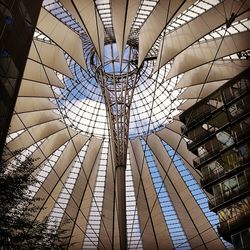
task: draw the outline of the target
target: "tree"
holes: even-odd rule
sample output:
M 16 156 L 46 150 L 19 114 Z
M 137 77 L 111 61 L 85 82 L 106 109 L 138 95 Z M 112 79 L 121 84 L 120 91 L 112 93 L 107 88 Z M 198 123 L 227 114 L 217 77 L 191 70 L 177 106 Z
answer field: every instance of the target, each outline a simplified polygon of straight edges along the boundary
M 64 249 L 64 232 L 57 230 L 56 226 L 50 226 L 50 221 L 46 217 L 42 222 L 36 221 L 32 218 L 32 213 L 40 209 L 40 208 L 35 205 L 36 199 L 31 199 L 31 191 L 29 191 L 29 186 L 34 185 L 39 182 L 32 174 L 35 169 L 32 157 L 27 157 L 23 162 L 21 159 L 21 155 L 17 153 L 12 161 L 7 163 L 2 161 L 0 164 L 0 249 Z

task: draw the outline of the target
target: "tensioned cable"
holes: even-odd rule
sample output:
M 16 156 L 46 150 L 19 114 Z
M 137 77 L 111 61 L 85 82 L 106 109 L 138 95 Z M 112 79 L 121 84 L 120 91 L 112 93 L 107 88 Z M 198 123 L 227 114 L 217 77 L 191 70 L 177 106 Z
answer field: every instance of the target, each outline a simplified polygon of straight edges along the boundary
M 145 160 L 145 156 L 146 146 L 150 129 L 151 122 L 152 118 L 154 104 L 156 92 L 158 85 L 158 81 L 156 80 L 155 88 L 154 88 L 151 108 L 150 109 L 149 121 L 146 136 L 146 143 L 144 147 L 143 152 L 141 168 L 138 169 L 140 178 L 139 183 L 137 190 L 136 201 L 136 205 L 138 202 L 139 195 L 140 189 L 141 184 L 144 191 L 144 185 L 142 181 L 142 174 Z M 158 243 L 154 226 L 152 217 L 150 212 L 149 215 L 148 219 L 150 219 L 152 226 L 152 228 L 157 246 L 158 250 L 159 248 Z M 168 5 L 168 9 L 166 17 L 166 27 L 167 23 L 169 14 L 170 4 L 171 6 L 171 0 L 170 0 Z M 143 230 L 141 230 L 141 235 L 137 244 L 136 247 L 138 247 L 139 242 L 140 242 L 144 231 L 146 227 L 146 223 L 145 226 Z M 131 233 L 132 233 L 134 225 L 135 218 L 136 214 L 136 210 L 134 210 L 133 221 Z M 161 49 L 160 52 L 159 62 L 160 61 L 161 61 L 163 49 Z M 150 211 L 148 202 L 146 199 L 146 203 L 148 211 Z M 158 79 L 159 71 L 159 69 L 157 72 L 156 79 Z M 163 38 L 164 36 L 166 31 L 164 29 Z M 162 48 L 163 48 L 164 42 L 164 40 L 163 39 Z M 185 2 L 184 0 L 183 3 Z
M 210 227 L 206 229 L 201 232 L 202 233 L 204 233 L 212 228 L 213 227 Z M 175 248 L 177 248 L 186 243 L 187 241 L 188 243 L 188 240 L 184 242 L 180 244 Z M 193 237 L 189 239 L 190 240 L 194 239 L 197 235 L 194 235 Z M 216 226 L 220 225 L 220 221 L 219 223 L 216 223 L 215 226 Z M 231 218 L 237 218 L 237 215 L 236 215 Z M 211 242 L 216 240 L 218 239 L 213 239 L 212 241 L 208 241 Z M 202 245 L 197 246 L 196 248 L 200 246 Z M 224 220 L 223 222 L 225 222 Z
M 25 129 L 31 137 L 35 144 L 36 144 L 36 148 L 40 150 L 43 155 L 45 159 L 47 158 L 43 151 L 42 151 L 40 147 L 31 133 L 25 124 L 22 120 L 19 114 L 14 110 L 14 112 L 17 116 L 24 127 Z M 61 181 L 65 189 L 70 194 L 67 188 L 61 180 L 58 175 L 56 171 L 55 172 L 50 162 L 49 163 L 51 167 L 51 168 L 57 176 L 60 181 Z M 63 210 L 63 209 L 59 203 L 51 196 L 50 196 L 61 209 Z M 45 73 L 48 79 L 47 73 L 44 67 L 44 65 L 42 65 L 44 69 Z M 45 192 L 49 194 L 47 190 L 42 186 L 42 187 L 45 191 Z M 82 232 L 85 234 L 83 230 L 77 225 Z M 69 216 L 69 215 L 68 215 L 70 219 L 74 220 Z M 38 54 L 40 58 L 40 54 L 38 52 Z M 11 87 L 13 88 L 12 84 Z M 80 159 L 79 160 L 81 163 Z M 33 43 L 33 40 L 32 41 Z M 41 61 L 41 58 L 40 59 Z
M 19 115 L 15 110 L 14 112 L 18 117 L 25 129 L 31 137 L 35 144 L 36 144 L 36 148 L 40 150 L 45 159 L 47 158 L 46 156 L 39 145 L 37 144 L 38 142 L 36 141 L 31 133 L 24 123 Z M 60 177 L 59 177 L 57 173 L 53 168 L 53 167 L 50 162 L 50 161 L 47 162 L 51 165 L 51 170 L 55 173 L 59 180 L 62 184 L 66 191 L 70 194 L 67 188 L 63 182 L 62 182 Z M 48 192 L 41 184 L 41 188 L 43 188 L 46 193 L 50 195 L 48 196 L 51 197 L 59 207 L 63 210 L 63 206 L 62 208 L 61 206 L 54 197 L 52 197 L 50 192 Z M 83 233 L 85 234 L 85 233 L 80 227 L 78 224 L 76 224 Z M 71 220 L 74 221 L 68 213 L 66 213 Z M 38 215 L 37 215 L 34 220 L 36 219 Z M 86 221 L 88 220 L 85 217 Z M 76 133 L 75 137 L 77 135 Z M 87 139 L 90 140 L 90 139 L 91 138 Z M 84 217 L 84 214 L 83 215 Z
M 115 214 L 115 204 L 118 203 L 114 201 L 116 201 L 116 181 L 115 174 L 113 173 L 114 191 L 114 196 L 113 213 L 113 228 L 112 241 L 111 243 L 110 236 L 107 231 L 104 222 L 103 224 L 105 228 L 107 234 L 113 248 L 114 240 L 114 226 L 115 220 L 114 222 Z M 95 16 L 97 27 L 97 31 L 98 37 L 97 35 L 98 41 L 98 45 L 100 52 L 101 44 L 99 34 L 98 24 L 97 15 L 97 8 L 95 4 Z M 112 171 L 113 172 L 114 170 L 114 165 L 113 167 L 114 162 L 114 158 L 112 150 L 110 150 L 111 152 Z M 78 14 L 83 24 L 85 24 L 84 23 L 75 5 L 73 0 L 71 2 L 73 3 L 74 7 Z M 112 47 L 112 53 L 113 51 L 113 45 Z M 102 65 L 102 60 L 100 60 L 100 61 Z M 114 66 L 113 64 L 113 68 L 114 70 Z M 104 96 L 103 97 L 105 100 Z M 102 215 L 101 218 L 102 220 Z
M 45 159 L 47 158 L 40 146 L 39 146 L 31 133 L 24 123 L 19 115 L 15 110 L 14 112 L 18 117 L 24 127 L 28 133 L 31 137 L 35 144 L 37 145 L 36 148 L 40 150 Z M 57 173 L 53 168 L 53 167 L 50 162 L 50 161 L 47 162 L 51 165 L 51 170 L 55 173 L 59 180 L 62 184 L 65 189 L 68 193 L 70 196 L 70 193 L 68 189 Z M 41 185 L 40 189 L 41 188 L 43 188 L 44 191 L 48 194 L 49 194 L 49 197 L 51 197 L 59 207 L 63 210 L 64 210 L 63 208 L 58 201 L 51 196 L 51 192 L 49 192 Z M 86 234 L 77 223 L 75 223 L 78 228 L 88 237 Z M 68 213 L 64 211 L 64 213 L 66 213 L 70 219 L 70 220 L 74 221 Z M 84 214 L 82 214 L 86 220 L 87 221 L 88 221 Z M 77 204 L 73 198 L 73 201 Z M 38 215 L 37 215 L 34 220 L 36 219 Z M 87 139 L 90 140 L 91 138 Z M 91 238 L 90 240 L 92 241 Z M 41 212 L 41 209 L 40 210 Z
M 115 91 L 116 101 L 118 98 L 117 96 L 115 76 L 115 67 L 113 59 L 112 61 L 113 75 L 113 79 L 115 87 Z M 114 206 L 117 205 L 116 188 L 116 175 L 117 174 L 113 175 L 114 181 L 114 199 L 115 203 Z M 133 85 L 137 84 L 136 83 L 137 76 L 140 69 L 138 69 L 134 81 Z M 111 48 L 112 58 L 114 58 L 113 51 L 113 46 L 111 43 Z M 118 111 L 116 114 L 116 122 L 118 125 Z M 128 60 L 130 61 L 131 52 L 131 48 L 130 47 L 129 54 L 129 58 Z M 126 5 L 126 10 L 125 14 L 127 18 L 126 12 L 127 14 L 128 2 Z M 128 80 L 129 68 L 128 68 L 127 72 L 127 76 L 126 78 L 128 82 Z M 116 110 L 118 110 L 117 103 L 118 105 L 117 101 L 115 102 L 116 108 Z M 97 22 L 97 13 L 95 12 L 96 24 Z M 100 48 L 100 40 L 98 35 L 98 42 Z M 133 94 L 135 86 L 134 85 L 131 96 L 133 96 Z M 114 216 L 113 218 L 113 230 L 114 228 Z M 113 160 L 112 161 L 112 168 L 114 172 L 113 165 Z M 126 21 L 124 24 L 124 28 L 125 30 Z M 130 102 L 130 106 L 131 104 L 132 99 L 128 102 Z M 111 149 L 111 153 L 112 152 L 113 150 Z M 118 208 L 115 209 L 118 211 Z M 123 39 L 124 41 L 124 37 L 123 35 Z M 121 57 L 122 59 L 122 55 L 120 55 Z M 110 112 L 107 110 L 106 108 L 107 112 Z M 109 114 L 109 118 L 111 118 L 110 116 Z M 111 126 L 110 129 L 112 130 Z M 113 211 L 113 212 L 114 213 L 116 211 Z M 123 118 L 126 119 L 126 117 Z M 110 123 L 112 122 L 110 121 L 109 121 Z M 98 33 L 98 28 L 97 31 Z M 129 66 L 130 68 L 130 63 Z M 113 236 L 114 238 L 114 233 Z M 113 247 L 113 242 L 112 245 Z M 111 157 L 113 158 L 113 156 Z M 112 208 L 114 209 L 114 207 Z M 122 67 L 122 64 L 121 65 Z M 122 88 L 123 90 L 123 87 Z M 107 106 L 107 103 L 106 104 Z M 132 231 L 131 232 L 132 234 Z
M 58 199 L 56 199 L 52 196 L 51 195 L 52 192 L 48 192 L 43 186 L 42 184 L 40 188 L 42 188 L 52 199 L 55 203 L 56 204 L 57 204 L 60 209 L 64 210 L 63 208 L 57 200 Z M 61 180 L 58 175 L 56 171 L 53 170 L 53 166 L 52 169 L 57 176 L 59 180 L 63 185 L 63 186 L 68 193 L 69 193 L 69 192 L 65 185 Z M 83 234 L 89 238 L 92 243 L 92 241 L 86 234 L 78 224 L 76 222 L 76 226 L 80 229 L 81 232 L 82 230 Z M 65 211 L 63 212 L 68 216 L 70 220 L 74 221 L 72 217 Z M 42 153 L 42 149 L 41 151 L 40 146 L 37 145 L 37 147 Z M 20 118 L 19 116 L 19 118 L 20 120 L 23 124 L 25 128 L 26 128 L 23 122 Z M 19 115 L 15 112 L 15 113 L 18 117 Z M 42 209 L 43 208 L 41 208 L 39 212 L 39 214 Z M 38 215 L 37 215 L 34 220 L 36 219 Z M 86 221 L 88 220 L 85 217 Z M 33 136 L 30 134 L 29 132 L 30 136 Z M 35 143 L 36 144 L 37 144 L 36 140 Z M 52 164 L 50 163 L 49 163 L 50 165 Z M 46 200 L 47 202 L 47 199 Z
M 24 125 L 26 129 L 28 128 Z M 18 115 L 18 114 L 17 113 L 17 115 Z M 72 139 L 72 138 L 71 137 L 71 139 Z M 35 140 L 34 139 L 34 141 L 35 141 Z M 40 150 L 41 150 L 41 149 L 40 148 Z M 46 158 L 46 157 L 45 156 L 45 158 Z M 67 189 L 67 191 L 68 191 L 68 190 Z
M 94 201 L 96 205 L 98 211 L 101 218 L 102 219 L 100 211 L 95 198 L 93 194 L 93 191 L 89 183 L 89 179 L 91 175 L 90 175 L 88 179 L 85 170 L 82 166 L 83 163 L 80 158 L 75 145 L 74 140 L 73 140 L 67 124 L 66 125 L 65 119 L 61 110 L 59 102 L 55 95 L 54 90 L 52 86 L 49 78 L 45 69 L 45 67 L 43 63 L 42 64 L 42 60 L 36 45 L 34 41 L 32 41 L 34 45 L 40 61 L 46 75 L 46 77 L 49 83 L 53 93 L 55 101 L 56 101 L 58 109 L 61 115 L 63 121 L 66 126 L 70 139 L 69 139 L 72 143 L 73 146 L 76 153 L 76 156 L 81 164 L 81 168 L 83 172 L 85 177 Z M 81 214 L 85 217 L 80 208 L 75 201 L 72 195 L 71 198 L 72 198 L 79 209 L 78 212 L 81 211 Z M 94 233 L 95 231 L 92 227 L 88 222 L 88 220 L 86 220 L 87 222 L 90 226 L 93 231 Z M 71 236 L 73 232 L 73 230 L 72 229 Z M 95 235 L 98 237 L 99 237 L 97 234 Z M 64 186 L 66 189 L 65 185 Z M 70 194 L 69 191 L 68 193 Z M 84 198 L 84 195 L 83 196 Z
M 95 19 L 97 27 L 97 31 L 98 45 L 99 50 L 101 53 L 101 45 L 102 47 L 100 40 L 99 31 L 97 15 L 98 15 L 97 12 L 97 8 L 95 4 Z M 112 245 L 111 241 L 110 236 L 106 228 L 106 226 L 103 220 L 103 218 L 100 212 L 99 211 L 99 207 L 97 206 L 98 211 L 100 216 L 100 218 L 103 224 L 109 240 Z M 76 11 L 83 25 L 84 25 L 84 23 L 80 14 L 74 2 L 74 0 L 71 0 L 72 5 L 73 3 L 74 8 Z M 102 60 L 100 57 L 100 62 L 102 66 Z M 92 196 L 95 201 L 95 198 L 92 192 Z M 86 27 L 85 28 L 87 31 Z M 103 207 L 103 202 L 102 205 Z M 113 165 L 113 162 L 112 163 Z
M 162 183 L 160 187 L 154 202 L 151 210 L 150 213 L 152 213 L 156 203 L 158 199 L 158 197 L 160 193 L 162 188 L 163 188 L 165 179 L 166 179 L 168 172 L 173 161 L 174 157 L 176 154 L 182 139 L 183 139 L 183 135 L 179 140 L 179 141 L 175 150 L 174 154 L 171 158 L 171 160 L 168 168 L 167 171 L 163 168 L 163 169 L 166 174 L 162 181 Z M 142 235 L 143 234 L 147 224 L 149 220 L 149 218 L 148 218 L 146 223 L 145 224 L 143 231 Z M 203 89 L 204 88 L 202 88 L 199 94 L 200 95 Z M 199 97 L 199 95 L 197 98 L 198 101 Z M 202 238 L 201 236 L 202 241 L 204 242 Z M 206 248 L 205 242 L 204 245 Z M 201 235 L 200 232 L 199 235 Z M 199 232 L 198 229 L 197 231 Z M 147 144 L 147 141 L 146 142 Z M 194 225 L 195 227 L 195 224 Z
M 39 59 L 44 69 L 44 71 L 53 93 L 55 101 L 56 101 L 58 109 L 61 115 L 63 121 L 66 126 L 71 141 L 73 146 L 76 153 L 76 157 L 78 157 L 79 161 L 80 163 L 81 161 L 79 155 L 78 155 L 76 147 L 69 130 L 68 126 L 65 121 L 63 114 L 63 113 L 61 110 L 59 102 L 55 95 L 54 90 L 52 86 L 49 78 L 42 62 L 42 60 L 39 53 L 35 43 L 34 43 Z M 81 168 L 87 181 L 87 185 L 88 185 L 93 198 L 94 202 L 96 206 L 100 217 L 104 225 L 105 231 L 106 231 L 110 241 L 110 238 L 106 229 L 106 226 L 101 215 L 101 211 L 100 210 L 98 205 L 97 207 L 97 203 L 95 198 L 93 194 L 94 194 L 92 189 L 89 183 L 89 177 L 88 179 L 85 170 L 82 166 L 82 164 L 81 163 Z M 80 15 L 79 14 L 78 9 L 77 9 L 73 0 L 71 0 L 71 1 L 79 16 L 83 24 L 85 24 L 84 23 Z M 88 223 L 91 227 L 91 229 L 95 232 L 95 231 L 89 223 Z M 99 236 L 95 233 L 97 237 L 99 238 Z M 96 24 L 97 22 L 97 16 L 96 18 Z M 98 35 L 98 39 L 99 41 L 99 37 Z M 99 44 L 100 46 L 100 41 Z M 72 195 L 71 197 L 73 198 Z M 73 234 L 73 229 L 72 232 Z
M 114 241 L 115 231 L 115 213 L 116 197 L 116 181 L 115 174 L 114 159 L 113 152 L 111 146 L 111 142 L 109 145 L 108 149 L 109 148 L 111 159 L 112 173 L 114 189 L 113 192 L 114 195 L 113 200 L 113 205 L 112 210 L 113 214 L 112 221 L 112 241 L 111 246 L 112 244 L 112 249 L 114 249 L 114 245 L 115 239 Z M 109 143 L 111 140 L 111 139 L 109 136 Z
M 70 133 L 67 124 L 64 122 L 66 126 L 66 130 L 67 129 L 70 136 L 70 140 L 71 140 L 74 147 L 76 151 L 76 156 L 78 156 L 79 160 L 79 161 L 81 164 L 82 165 L 81 161 L 77 152 L 74 142 Z M 18 113 L 16 113 L 18 117 L 23 124 L 23 125 L 26 129 L 26 130 L 30 135 L 34 142 L 36 143 L 35 139 L 34 138 L 31 134 L 26 126 L 21 119 Z M 49 82 L 52 89 L 52 91 L 54 95 L 55 100 L 57 101 L 56 97 L 49 79 L 46 71 L 43 64 L 41 63 L 42 67 L 43 65 L 44 71 L 45 72 L 48 82 Z M 34 40 L 33 42 L 35 47 L 38 55 L 39 55 L 40 61 L 42 61 L 39 53 L 35 43 L 34 44 Z M 41 149 L 39 145 L 38 147 L 39 149 L 45 158 L 46 160 L 46 157 L 44 153 Z M 64 184 L 65 183 L 62 183 L 65 189 L 70 194 L 68 190 Z M 58 107 L 61 114 L 62 114 L 60 108 L 59 104 Z M 89 180 L 86 177 L 85 171 L 83 170 L 86 179 Z M 56 172 L 53 170 L 56 174 L 58 176 Z M 88 186 L 89 185 L 88 181 L 87 181 Z M 90 224 L 91 228 L 93 227 Z M 62 116 L 62 117 L 63 121 L 64 119 Z M 58 177 L 60 180 L 60 181 L 62 180 Z M 76 204 L 76 205 L 78 204 L 74 201 Z M 52 165 L 51 168 L 53 169 Z M 86 216 L 83 214 L 84 217 Z M 88 221 L 86 218 L 86 221 Z M 51 165 L 50 162 L 49 164 Z M 90 188 L 91 190 L 91 187 Z M 73 200 L 73 197 L 72 198 Z M 82 214 L 82 211 L 81 212 Z
M 239 12 L 241 8 L 244 4 L 246 2 L 242 3 L 242 4 L 238 11 Z M 208 230 L 214 227 L 212 226 L 214 225 L 212 225 L 206 230 Z M 233 42 L 235 46 L 236 47 L 238 46 L 236 45 L 234 39 Z M 232 2 L 231 11 L 232 13 L 233 4 Z M 219 223 L 218 223 L 213 226 L 219 225 L 221 224 Z M 181 244 L 176 247 L 180 246 L 185 243 L 185 242 Z M 225 33 L 227 31 L 225 28 Z M 225 14 L 225 9 L 224 12 Z
M 176 155 L 181 142 L 184 136 L 185 131 L 183 131 L 180 138 L 176 148 L 170 162 L 168 167 L 166 171 L 163 167 L 163 169 L 166 174 L 164 178 L 163 179 L 161 186 L 157 194 L 157 196 L 154 203 L 153 204 L 151 211 L 151 214 L 153 210 L 157 200 L 160 192 L 164 184 L 164 182 L 168 174 L 168 172 L 175 156 Z M 209 75 L 213 65 L 216 59 L 216 57 L 219 51 L 225 36 L 227 29 L 225 29 L 225 31 L 221 41 L 219 45 L 214 58 L 208 72 L 203 85 L 196 100 L 196 104 L 199 100 L 199 96 L 200 97 L 204 87 L 207 79 Z M 188 119 L 188 121 L 190 120 L 193 112 L 193 109 L 192 109 Z M 148 218 L 146 223 L 144 227 L 144 231 L 148 222 L 149 218 Z M 237 15 L 237 14 L 240 10 L 244 3 L 243 3 L 238 11 L 237 10 L 236 17 Z M 210 228 L 214 227 L 212 226 L 212 224 Z M 204 245 L 205 247 L 207 246 L 205 245 Z M 200 233 L 199 234 L 200 236 Z
M 146 139 L 148 137 L 148 133 L 147 132 L 147 136 Z M 144 156 L 145 154 L 145 149 L 144 151 Z M 158 72 L 159 72 L 159 71 L 158 70 Z M 146 140 L 147 142 L 147 139 Z M 146 144 L 145 145 L 146 147 Z

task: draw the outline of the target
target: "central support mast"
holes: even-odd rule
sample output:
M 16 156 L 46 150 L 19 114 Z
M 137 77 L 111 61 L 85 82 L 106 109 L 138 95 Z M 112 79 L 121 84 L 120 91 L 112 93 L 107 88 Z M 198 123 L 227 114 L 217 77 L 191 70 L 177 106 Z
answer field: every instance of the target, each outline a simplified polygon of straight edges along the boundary
M 137 55 L 137 52 L 133 47 L 127 46 L 124 52 L 122 61 L 119 60 L 116 45 L 114 42 L 105 46 L 106 54 L 104 61 L 104 65 L 101 65 L 95 69 L 97 81 L 99 82 L 104 98 L 109 119 L 109 125 L 113 160 L 115 168 L 116 191 L 118 219 L 120 242 L 120 249 L 127 249 L 127 239 L 126 216 L 126 185 L 125 174 L 127 158 L 127 154 L 129 131 L 130 109 L 137 79 L 138 70 L 135 63 Z

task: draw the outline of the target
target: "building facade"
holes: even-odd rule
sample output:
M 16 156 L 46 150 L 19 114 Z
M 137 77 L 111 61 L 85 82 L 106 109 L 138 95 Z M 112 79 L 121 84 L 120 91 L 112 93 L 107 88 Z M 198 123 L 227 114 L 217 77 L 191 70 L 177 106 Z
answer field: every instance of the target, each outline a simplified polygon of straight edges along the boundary
M 16 0 L 0 0 L 0 29 L 1 33 L 0 38 L 0 156 L 1 156 L 9 127 L 19 89 L 25 66 L 28 54 L 32 40 L 36 24 L 43 0 L 34 1 L 24 0 L 14 1 Z
M 185 125 L 182 129 L 184 133 L 190 140 L 188 143 L 188 149 L 198 156 L 194 160 L 194 166 L 201 171 L 203 177 L 201 181 L 202 187 L 214 197 L 209 200 L 209 208 L 218 214 L 220 222 L 218 229 L 219 234 L 226 240 L 234 244 L 235 249 L 250 248 L 250 170 L 249 166 L 250 152 L 250 143 L 249 139 L 250 127 L 250 118 L 249 114 L 250 108 L 250 70 L 248 69 L 224 85 L 204 99 L 180 115 L 180 119 Z

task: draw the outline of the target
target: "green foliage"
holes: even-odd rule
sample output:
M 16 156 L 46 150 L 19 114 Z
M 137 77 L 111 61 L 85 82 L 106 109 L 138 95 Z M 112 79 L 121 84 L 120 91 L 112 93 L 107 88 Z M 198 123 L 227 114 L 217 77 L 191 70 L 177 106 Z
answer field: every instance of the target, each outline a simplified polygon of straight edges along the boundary
M 0 165 L 0 249 L 23 249 L 27 250 L 32 249 L 64 249 L 63 243 L 65 239 L 62 231 L 56 229 L 56 226 L 49 226 L 49 221 L 46 217 L 43 222 L 34 221 L 32 214 L 41 209 L 35 206 L 36 199 L 31 199 L 31 193 L 28 189 L 29 186 L 34 185 L 38 182 L 32 174 L 35 169 L 32 158 L 28 157 L 25 161 L 20 161 L 20 156 L 17 154 L 14 161 L 11 163 L 7 163 L 1 162 Z

